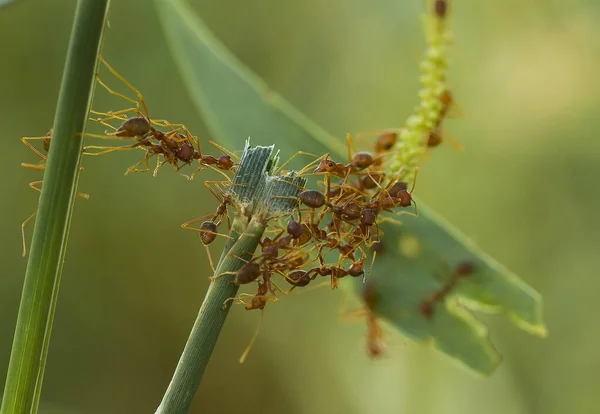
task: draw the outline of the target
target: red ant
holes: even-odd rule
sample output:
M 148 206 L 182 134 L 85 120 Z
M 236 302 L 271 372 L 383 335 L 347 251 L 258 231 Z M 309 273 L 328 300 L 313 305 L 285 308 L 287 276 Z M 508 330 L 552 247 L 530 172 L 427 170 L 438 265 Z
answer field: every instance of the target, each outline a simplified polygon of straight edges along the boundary
M 35 147 L 31 142 L 34 141 L 42 141 L 43 149 L 47 154 L 50 150 L 52 135 L 52 129 L 43 137 L 24 137 L 20 139 L 28 148 L 41 158 L 41 162 L 38 164 L 20 163 L 22 167 L 32 169 L 44 171 L 46 168 L 47 156 Z M 36 215 L 38 211 L 34 211 L 21 225 L 23 249 L 22 255 L 24 258 L 27 254 L 27 250 L 25 233 L 25 229 L 27 225 Z M 41 185 L 43 184 L 43 180 L 29 182 L 29 187 L 34 190 L 41 193 Z M 77 192 L 77 196 L 85 199 L 89 199 L 89 195 L 85 193 Z M 84 169 L 81 167 L 80 171 Z
M 449 0 L 435 0 L 434 3 L 434 13 L 438 18 L 443 19 L 447 16 L 448 6 Z
M 164 161 L 158 163 L 153 175 L 166 163 L 172 164 L 178 171 L 181 167 L 178 161 L 182 161 L 184 165 L 189 165 L 195 159 L 199 160 L 201 167 L 192 176 L 204 167 L 208 167 L 221 171 L 231 171 L 235 164 L 232 159 L 233 154 L 229 153 L 222 147 L 211 142 L 214 146 L 226 153 L 219 157 L 201 154 L 197 137 L 191 135 L 183 124 L 171 124 L 164 120 L 153 120 L 149 117 L 147 108 L 142 94 L 104 60 L 101 56 L 100 61 L 105 65 L 112 74 L 137 95 L 137 101 L 113 90 L 96 76 L 98 83 L 106 89 L 109 93 L 134 104 L 136 108 L 131 108 L 119 111 L 106 113 L 90 111 L 98 116 L 103 114 L 104 118 L 91 119 L 116 130 L 111 134 L 103 135 L 89 135 L 95 137 L 104 138 L 113 136 L 117 138 L 135 138 L 139 141 L 132 145 L 118 147 L 90 146 L 86 147 L 88 155 L 99 155 L 118 150 L 127 150 L 139 147 L 145 149 L 147 153 L 143 160 L 129 168 L 126 172 L 144 172 L 149 170 L 149 159 L 155 155 L 164 157 Z M 124 120 L 118 129 L 106 122 L 111 119 Z M 169 132 L 165 133 L 155 128 L 152 124 L 169 128 Z M 135 111 L 137 116 L 125 119 L 124 114 Z M 144 170 L 136 168 L 143 163 L 147 166 Z M 90 152 L 90 149 L 103 150 L 99 152 Z M 194 150 L 194 141 L 199 150 Z M 154 144 L 151 139 L 159 142 Z
M 474 264 L 470 262 L 460 262 L 455 268 L 448 283 L 443 286 L 440 290 L 432 294 L 430 298 L 422 303 L 420 307 L 420 314 L 429 319 L 432 315 L 435 304 L 442 302 L 461 280 L 470 276 L 475 270 Z
M 376 315 L 375 310 L 376 302 L 378 297 L 373 283 L 369 283 L 363 291 L 362 297 L 367 313 L 366 317 L 367 329 L 367 351 L 370 357 L 374 358 L 382 356 L 385 352 L 386 346 L 383 340 L 383 330 Z

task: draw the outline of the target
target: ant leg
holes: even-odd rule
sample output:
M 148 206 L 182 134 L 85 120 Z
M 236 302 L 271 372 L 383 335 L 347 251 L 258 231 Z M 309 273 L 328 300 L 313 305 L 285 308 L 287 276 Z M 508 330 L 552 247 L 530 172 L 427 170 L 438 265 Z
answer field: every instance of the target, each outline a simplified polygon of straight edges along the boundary
M 135 164 L 128 168 L 124 175 L 127 175 L 133 172 L 146 172 L 150 170 L 149 161 L 150 158 L 157 154 L 153 154 L 147 153 L 144 159 Z M 146 167 L 144 170 L 136 169 L 138 168 L 135 168 L 144 163 L 145 163 Z
M 45 170 L 46 168 L 46 167 L 45 163 L 41 164 L 35 164 L 21 163 L 21 166 L 25 168 L 33 169 L 38 170 Z
M 131 91 L 135 93 L 139 102 L 133 100 L 113 91 L 109 88 L 104 85 L 108 91 L 129 101 L 135 104 L 139 111 L 140 102 L 144 111 L 144 112 L 147 119 L 150 120 L 150 118 L 148 115 L 148 110 L 143 97 L 141 93 L 134 87 L 121 75 L 110 65 L 106 61 L 101 55 L 99 58 L 104 65 L 113 75 L 128 87 Z M 96 79 L 100 82 L 99 78 Z
M 306 152 L 302 151 L 298 151 L 293 155 L 286 161 L 275 171 L 273 173 L 274 176 L 279 175 L 280 172 L 284 170 L 282 169 L 287 165 L 295 158 L 299 155 L 305 155 L 309 156 L 316 157 L 316 155 Z
M 119 136 L 114 134 L 107 131 L 105 131 L 105 134 L 100 134 L 88 133 L 86 132 L 83 136 L 91 138 L 110 140 L 130 141 L 134 139 L 134 137 L 129 137 Z M 113 127 L 114 131 L 117 129 Z
M 382 223 L 387 222 L 399 225 L 403 224 L 401 223 L 403 222 L 393 219 L 392 217 L 386 216 L 378 220 L 378 223 Z M 410 214 L 409 212 L 399 212 L 401 213 Z
M 40 180 L 41 181 L 36 181 L 29 183 L 29 187 L 36 191 L 41 193 L 41 188 L 37 187 L 37 186 L 42 184 L 44 182 Z
M 21 228 L 23 247 L 22 257 L 26 257 L 27 253 L 26 243 L 25 228 L 29 221 L 30 221 L 36 216 L 37 212 L 37 210 L 33 213 L 22 223 Z
M 103 146 L 85 146 L 83 149 L 83 154 L 91 156 L 97 156 L 102 155 L 116 151 L 120 151 L 129 150 L 137 148 L 141 144 L 138 143 L 130 145 L 117 147 Z M 102 150 L 98 152 L 86 152 L 91 149 Z
M 156 120 L 154 119 L 153 118 L 152 123 L 156 125 L 168 128 L 172 131 L 175 131 L 179 129 L 183 129 L 183 130 L 187 131 L 187 129 L 184 124 L 171 124 L 169 121 L 161 119 Z
M 245 361 L 258 336 L 261 329 L 264 315 L 264 311 L 265 310 L 261 309 L 261 314 L 260 318 L 259 323 L 248 345 L 240 357 L 239 362 L 242 365 Z
M 32 151 L 42 159 L 42 160 L 47 161 L 47 156 L 35 148 L 30 142 L 31 141 L 47 140 L 50 139 L 50 136 L 45 136 L 43 137 L 25 137 L 21 138 L 21 141 Z
M 274 176 L 273 181 L 282 182 L 295 187 L 302 191 L 306 190 L 306 187 L 301 186 L 294 183 L 285 179 L 287 177 L 275 177 Z
M 454 150 L 459 151 L 463 151 L 464 149 L 462 145 L 459 141 L 454 138 L 451 134 L 444 129 L 440 127 L 440 134 L 443 135 L 443 139 L 448 141 L 451 146 L 452 146 Z
M 235 159 L 239 162 L 241 161 L 240 157 L 237 156 L 234 152 L 230 151 L 229 150 L 213 141 L 209 141 L 209 144 L 213 146 L 225 154 Z
M 228 275 L 237 275 L 237 272 L 231 271 L 226 271 L 210 277 L 209 278 L 210 281 L 213 282 L 220 278 L 220 277 Z
M 383 189 L 379 181 L 374 178 L 371 174 L 369 170 L 367 169 L 366 171 L 367 175 L 371 180 L 379 189 L 378 191 Z
M 299 171 L 298 172 L 298 176 L 311 175 L 315 175 L 320 174 L 322 173 L 312 174 L 304 174 L 308 171 L 312 168 L 312 167 L 323 159 L 329 157 L 328 153 L 319 157 L 308 164 Z
M 153 172 L 153 177 L 156 177 L 160 168 L 163 168 L 161 167 L 170 161 L 166 159 L 161 162 L 159 156 L 157 159 L 157 165 Z
M 127 116 L 123 115 L 133 111 L 135 111 L 137 115 L 137 110 L 134 108 L 128 108 L 128 109 L 112 112 L 104 113 L 96 111 L 93 112 L 94 115 L 99 115 L 103 116 L 94 118 L 92 117 L 88 117 L 89 121 L 95 122 L 104 126 L 112 130 L 117 130 L 118 128 L 107 122 L 113 120 L 125 121 L 127 118 Z
M 201 233 L 206 233 L 227 238 L 227 239 L 234 240 L 234 238 L 226 234 L 215 232 L 208 230 L 201 229 L 190 227 L 193 223 L 194 224 L 199 221 L 204 221 L 208 218 L 214 218 L 214 214 L 209 216 L 201 217 L 202 218 L 192 220 L 192 221 L 184 223 L 180 226 L 184 229 L 193 231 Z
M 90 197 L 89 194 L 78 192 L 77 191 L 76 195 L 82 198 L 87 200 Z
M 89 119 L 93 121 L 97 119 L 109 120 L 112 119 L 125 120 L 129 117 L 125 115 L 131 112 L 137 112 L 136 108 L 121 109 L 123 110 L 105 112 L 97 111 L 93 109 L 90 109 L 90 114 L 104 117 L 95 119 L 90 117 Z
M 203 245 L 205 246 L 206 251 L 209 262 L 209 264 L 213 273 L 214 274 L 216 270 L 215 269 L 214 263 L 212 257 L 208 244 Z
M 352 137 L 351 134 L 346 133 L 346 140 L 348 155 L 348 161 L 351 165 L 353 161 L 351 150 L 351 146 L 355 152 L 358 152 Z
M 36 191 L 41 193 L 41 188 L 37 186 L 41 186 L 43 183 L 43 181 L 39 180 L 41 181 L 36 181 L 29 183 L 29 187 Z M 76 195 L 87 200 L 90 197 L 89 194 L 78 192 L 77 191 Z
M 231 181 L 230 177 L 221 170 L 211 165 L 207 165 L 207 167 L 215 171 L 220 174 L 228 180 L 228 182 L 232 182 Z
M 228 301 L 229 302 L 231 302 L 235 304 L 249 305 L 250 303 L 249 302 L 245 302 L 242 298 L 247 297 L 254 298 L 255 295 L 250 294 L 246 293 L 242 293 L 237 295 L 234 297 L 226 299 L 223 304 L 223 309 L 226 309 Z
M 98 84 L 99 84 L 106 90 L 111 94 L 127 101 L 136 105 L 136 111 L 139 116 L 143 116 L 140 109 L 140 104 L 136 101 L 126 96 L 125 95 L 115 91 L 111 88 L 99 78 L 98 73 L 96 76 L 96 80 Z M 102 58 L 99 59 L 103 60 Z
M 362 282 L 363 282 L 364 285 L 366 282 L 367 277 L 370 276 L 375 260 L 377 253 L 377 251 L 374 251 L 373 254 L 372 261 L 371 259 L 371 264 L 368 271 L 364 273 Z
M 211 214 L 209 215 L 203 216 L 199 218 L 197 218 L 182 224 L 181 227 L 184 229 L 190 230 L 203 233 L 208 231 L 203 230 L 190 227 L 192 225 L 196 223 L 205 221 L 209 219 L 212 221 L 215 218 L 216 214 Z M 215 234 L 224 236 L 226 236 L 219 233 L 215 233 Z

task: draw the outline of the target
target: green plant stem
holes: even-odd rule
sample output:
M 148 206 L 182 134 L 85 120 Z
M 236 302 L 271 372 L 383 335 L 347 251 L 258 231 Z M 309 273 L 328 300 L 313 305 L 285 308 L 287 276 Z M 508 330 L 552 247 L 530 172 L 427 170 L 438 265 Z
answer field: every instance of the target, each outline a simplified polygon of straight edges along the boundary
M 211 282 L 175 372 L 156 414 L 188 413 L 195 394 L 212 353 L 231 306 L 231 301 L 225 306 L 225 301 L 234 297 L 237 293 L 239 286 L 234 283 L 235 274 L 225 274 Z M 230 272 L 236 272 L 246 263 L 238 258 L 249 260 L 254 252 L 265 229 L 266 223 L 253 219 L 245 226 L 245 220 L 236 218 L 233 223 L 233 227 L 229 236 L 233 238 L 228 241 L 215 270 L 215 276 Z
M 78 0 L 77 7 L 53 127 L 53 133 L 39 205 L 22 295 L 1 409 L 1 414 L 33 413 L 37 412 L 60 281 L 77 184 L 82 147 L 83 135 L 92 95 L 96 66 L 109 0 Z

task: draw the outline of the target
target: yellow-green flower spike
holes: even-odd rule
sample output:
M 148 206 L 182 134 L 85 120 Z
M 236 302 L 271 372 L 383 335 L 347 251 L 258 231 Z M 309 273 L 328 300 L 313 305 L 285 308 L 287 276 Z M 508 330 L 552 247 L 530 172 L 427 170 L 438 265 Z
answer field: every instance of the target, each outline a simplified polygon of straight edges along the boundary
M 447 0 L 434 0 L 432 9 L 423 18 L 427 47 L 423 60 L 420 65 L 420 78 L 421 88 L 418 94 L 420 101 L 413 113 L 407 119 L 403 127 L 399 130 L 397 142 L 391 150 L 386 167 L 387 174 L 401 181 L 412 181 L 421 160 L 428 147 L 429 136 L 438 129 L 452 99 L 449 90 L 446 78 L 446 72 L 448 65 L 447 51 L 452 37 L 446 21 L 447 9 Z

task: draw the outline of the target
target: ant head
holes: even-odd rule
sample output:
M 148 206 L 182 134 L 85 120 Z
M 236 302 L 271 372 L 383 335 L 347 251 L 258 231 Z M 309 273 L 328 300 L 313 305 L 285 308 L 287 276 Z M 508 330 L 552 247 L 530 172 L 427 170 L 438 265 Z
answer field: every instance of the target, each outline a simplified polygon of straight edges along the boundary
M 374 243 L 373 241 L 372 247 L 371 245 L 372 250 L 378 254 L 380 254 L 384 252 L 385 251 L 385 247 L 383 243 L 380 241 L 375 241 Z
M 178 159 L 186 163 L 187 163 L 191 162 L 194 158 L 194 149 L 191 145 L 186 142 L 184 142 L 176 152 L 175 154 Z
M 299 238 L 302 234 L 303 232 L 303 228 L 302 224 L 298 222 L 292 217 L 290 221 L 288 222 L 287 229 L 288 234 L 290 235 L 295 239 Z
M 265 245 L 262 249 L 262 254 L 264 257 L 268 257 L 275 258 L 278 256 L 279 250 L 277 245 L 269 244 L 270 245 Z
M 447 14 L 448 5 L 448 1 L 446 0 L 436 0 L 434 4 L 434 12 L 437 17 L 441 19 L 445 18 Z
M 362 210 L 361 215 L 361 223 L 365 225 L 370 226 L 374 225 L 376 220 L 376 212 L 374 209 L 366 208 Z
M 420 307 L 420 311 L 421 315 L 427 318 L 431 318 L 433 311 L 433 304 L 429 301 L 427 301 L 422 303 Z
M 43 147 L 46 152 L 49 152 L 51 141 L 51 137 L 49 136 L 43 139 Z
M 474 264 L 471 262 L 461 262 L 456 266 L 455 271 L 456 275 L 463 276 L 467 276 L 474 272 L 475 268 Z
M 363 261 L 358 261 L 360 262 L 353 263 L 348 270 L 348 274 L 353 277 L 358 277 L 364 274 L 364 265 Z
M 454 101 L 454 99 L 452 93 L 448 89 L 444 91 L 440 98 L 440 102 L 446 107 L 450 106 Z
M 387 193 L 390 197 L 397 198 L 400 192 L 405 191 L 406 191 L 408 187 L 406 182 L 395 181 L 387 190 Z
M 427 146 L 431 148 L 433 148 L 438 146 L 443 142 L 442 137 L 438 131 L 433 131 L 428 135 L 427 140 Z
M 334 171 L 336 167 L 336 163 L 327 156 L 321 160 L 318 166 L 314 171 L 314 173 L 321 173 L 332 172 Z

